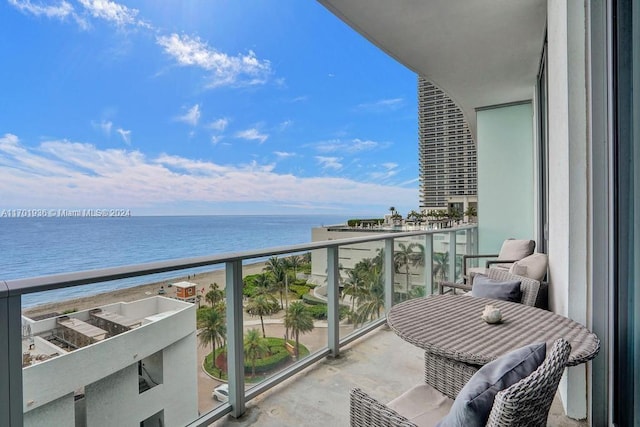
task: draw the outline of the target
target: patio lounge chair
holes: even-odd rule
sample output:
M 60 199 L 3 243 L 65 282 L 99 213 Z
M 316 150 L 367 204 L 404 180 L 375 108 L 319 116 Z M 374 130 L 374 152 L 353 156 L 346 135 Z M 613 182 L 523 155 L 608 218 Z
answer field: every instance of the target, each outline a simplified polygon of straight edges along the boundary
M 519 302 L 526 305 L 545 308 L 546 283 L 542 285 L 540 281 L 525 277 L 512 274 L 505 270 L 499 269 L 491 268 L 487 270 L 487 277 L 492 280 L 505 282 L 508 281 L 520 281 L 520 288 L 521 298 Z M 447 282 L 440 282 L 438 285 L 439 294 L 443 294 L 446 288 L 457 289 L 465 291 L 472 291 L 474 285 L 470 284 Z
M 544 360 L 532 373 L 497 393 L 490 406 L 482 409 L 489 412 L 486 426 L 545 426 L 550 408 L 572 347 L 565 339 L 558 339 L 550 348 Z M 358 388 L 352 390 L 350 398 L 350 418 L 352 427 L 383 427 L 390 426 L 419 427 L 434 426 L 442 420 L 458 414 L 451 414 L 466 404 L 454 399 L 460 391 L 460 398 L 465 397 L 466 389 L 458 390 L 453 390 L 440 391 L 428 384 L 420 384 L 386 405 L 381 403 Z M 433 373 L 425 372 L 425 382 Z M 475 381 L 473 376 L 468 382 Z M 447 373 L 440 373 L 444 378 Z
M 463 255 L 463 280 L 468 283 L 474 274 L 487 274 L 487 270 L 491 268 L 496 268 L 508 271 L 511 267 L 513 263 L 533 254 L 535 247 L 535 241 L 529 240 L 508 239 L 503 242 L 499 254 L 477 254 Z M 480 259 L 487 259 L 484 267 L 469 267 L 469 260 Z

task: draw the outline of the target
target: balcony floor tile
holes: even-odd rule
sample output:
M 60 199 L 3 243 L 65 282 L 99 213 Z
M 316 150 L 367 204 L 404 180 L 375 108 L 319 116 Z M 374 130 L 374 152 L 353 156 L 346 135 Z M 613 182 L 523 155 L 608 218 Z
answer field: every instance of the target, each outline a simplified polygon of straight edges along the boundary
M 423 352 L 414 346 L 403 341 L 387 328 L 382 327 L 344 348 L 339 358 L 326 360 L 300 373 L 249 402 L 244 416 L 238 419 L 227 416 L 212 425 L 218 427 L 254 426 L 269 427 L 298 426 L 349 426 L 349 391 L 354 387 L 360 387 L 384 403 L 389 401 L 411 387 L 421 382 L 424 368 Z M 551 410 L 548 425 L 558 427 L 568 427 L 589 426 L 586 422 L 573 420 L 565 416 L 557 397 Z

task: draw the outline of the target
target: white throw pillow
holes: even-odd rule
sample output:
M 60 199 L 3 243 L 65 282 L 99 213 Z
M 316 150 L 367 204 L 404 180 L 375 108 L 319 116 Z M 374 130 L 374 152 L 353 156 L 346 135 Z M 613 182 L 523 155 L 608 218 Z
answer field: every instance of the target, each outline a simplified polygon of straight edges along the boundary
M 505 240 L 500 251 L 498 259 L 501 260 L 519 260 L 533 253 L 535 246 L 535 242 L 531 240 L 525 240 L 509 239 Z
M 545 277 L 547 270 L 548 262 L 548 258 L 547 254 L 539 253 L 534 253 L 514 263 L 510 269 L 510 273 L 540 281 Z M 517 272 L 523 270 L 525 272 Z

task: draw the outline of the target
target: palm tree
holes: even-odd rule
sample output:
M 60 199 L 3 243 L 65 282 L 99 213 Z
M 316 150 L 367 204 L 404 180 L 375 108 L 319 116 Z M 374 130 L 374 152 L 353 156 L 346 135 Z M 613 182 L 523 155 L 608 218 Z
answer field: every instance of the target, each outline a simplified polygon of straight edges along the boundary
M 297 269 L 301 266 L 303 261 L 302 259 L 303 258 L 298 255 L 293 255 L 284 259 L 284 262 L 287 269 L 293 269 L 294 273 L 294 278 L 297 278 Z
M 422 214 L 414 210 L 411 210 L 407 215 L 407 219 L 410 220 L 417 222 L 419 222 L 422 216 Z
M 267 273 L 263 273 L 255 276 L 254 281 L 255 296 L 261 294 L 266 294 L 270 295 L 271 280 Z
M 270 274 L 272 288 L 278 290 L 280 297 L 280 305 L 282 309 L 284 309 L 283 296 L 287 283 L 286 270 L 283 260 L 278 258 L 277 256 L 272 256 L 265 264 L 264 270 Z M 288 303 L 288 297 L 287 300 Z
M 258 294 L 250 299 L 245 310 L 248 314 L 252 315 L 256 315 L 260 317 L 261 324 L 263 337 L 266 338 L 263 316 L 268 315 L 275 313 L 279 309 L 277 302 L 273 296 L 269 294 Z
M 265 338 L 261 337 L 257 329 L 249 329 L 244 338 L 244 354 L 247 359 L 251 361 L 252 367 L 252 376 L 255 376 L 255 372 L 256 360 L 269 354 L 269 347 Z
M 440 280 L 444 280 L 445 277 L 449 268 L 449 252 L 433 252 L 433 260 L 434 264 L 433 271 L 434 276 Z
M 294 301 L 289 307 L 285 315 L 284 320 L 285 327 L 292 331 L 295 337 L 295 356 L 298 357 L 299 353 L 299 334 L 309 332 L 314 329 L 313 318 L 302 301 Z
M 207 309 L 202 318 L 201 324 L 199 325 L 202 330 L 199 335 L 200 345 L 204 347 L 212 344 L 212 366 L 216 368 L 215 353 L 217 345 L 223 346 L 226 339 L 226 320 L 223 311 L 215 307 Z
M 343 298 L 347 295 L 351 296 L 351 311 L 355 310 L 354 309 L 356 299 L 360 296 L 364 289 L 364 281 L 361 275 L 357 269 L 352 269 L 347 272 L 347 277 L 344 282 L 343 294 Z
M 212 283 L 214 284 L 210 284 L 210 289 L 205 296 L 205 300 L 212 306 L 216 305 L 218 303 L 223 300 L 224 296 L 224 292 L 220 289 L 219 290 L 219 285 L 216 283 Z
M 414 248 L 420 245 L 416 243 L 411 243 L 407 245 L 403 243 L 399 243 L 400 250 L 394 252 L 394 261 L 397 273 L 401 267 L 405 266 L 406 286 L 405 291 L 408 292 L 409 288 L 409 284 L 410 274 L 409 267 L 414 264 L 413 258 L 414 252 Z
M 419 298 L 426 296 L 426 290 L 424 286 L 417 286 L 412 288 L 409 292 L 409 297 L 410 299 Z
M 358 299 L 358 306 L 355 317 L 357 323 L 362 323 L 379 317 L 381 312 L 384 308 L 384 277 L 382 272 L 375 269 L 369 272 L 365 289 Z

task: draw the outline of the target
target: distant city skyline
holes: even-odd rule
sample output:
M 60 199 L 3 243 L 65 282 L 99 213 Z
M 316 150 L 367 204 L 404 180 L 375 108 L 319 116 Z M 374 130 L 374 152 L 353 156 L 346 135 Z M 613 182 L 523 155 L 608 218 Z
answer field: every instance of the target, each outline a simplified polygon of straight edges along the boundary
M 382 215 L 393 205 L 404 215 L 419 206 L 416 75 L 376 48 L 314 1 L 242 2 L 202 1 L 159 3 L 155 1 L 35 0 L 8 0 L 0 3 L 0 52 L 6 64 L 0 70 L 0 194 L 0 209 L 130 209 L 133 215 L 272 214 L 301 214 L 308 213 Z

